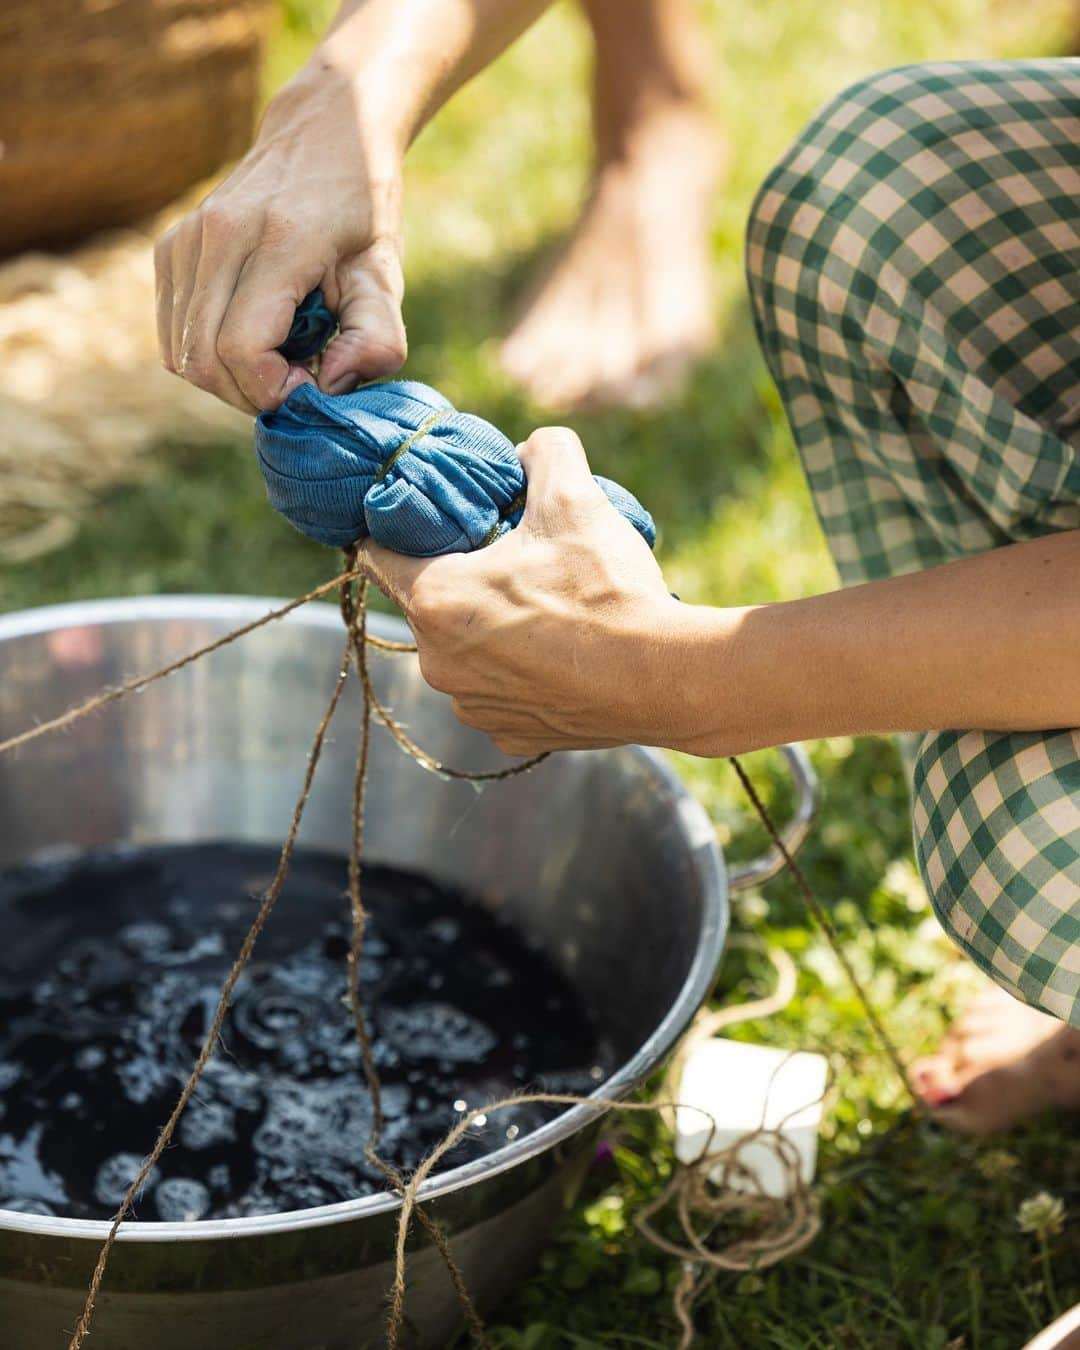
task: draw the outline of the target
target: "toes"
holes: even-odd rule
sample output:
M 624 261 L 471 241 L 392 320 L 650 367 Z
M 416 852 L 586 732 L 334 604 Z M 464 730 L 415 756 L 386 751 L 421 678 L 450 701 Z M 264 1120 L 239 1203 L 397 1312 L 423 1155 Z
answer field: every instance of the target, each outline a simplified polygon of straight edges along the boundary
M 517 345 L 505 348 L 502 362 L 504 370 L 521 386 L 534 404 L 551 412 L 566 413 L 584 410 L 592 406 L 596 390 L 604 385 L 606 377 L 604 369 L 596 361 L 597 351 L 604 349 L 603 339 L 593 334 L 594 341 L 587 347 L 572 346 L 564 337 L 562 341 L 537 341 L 527 348 Z M 580 335 L 581 321 L 574 325 Z
M 943 1125 L 959 1133 L 976 1136 L 1004 1131 L 1053 1107 L 1070 1107 L 1071 1103 L 1062 1097 L 1060 1080 L 1051 1072 L 1044 1050 L 998 1067 L 972 1066 L 958 1068 L 954 1062 L 940 1055 L 927 1057 L 911 1067 L 912 1085 L 932 1116 Z
M 524 390 L 535 405 L 554 410 L 571 409 L 591 379 L 589 350 L 580 346 L 583 322 L 580 316 L 575 320 L 557 313 L 531 315 L 509 335 L 500 349 L 500 363 L 504 372 Z
M 968 1053 L 972 1041 L 999 1034 L 1002 1028 L 1003 1003 L 1003 994 L 996 986 L 990 985 L 971 998 L 961 1012 L 951 1023 L 941 1041 L 939 1051 L 954 1058 L 962 1058 Z
M 913 1090 L 936 1120 L 962 1134 L 981 1135 L 1002 1130 L 1051 1108 L 1080 1109 L 1080 1033 L 991 985 L 976 997 L 950 1029 L 935 1052 L 915 1062 L 909 1071 Z
M 602 382 L 590 393 L 587 403 L 589 411 L 620 407 L 641 411 L 650 410 L 676 399 L 684 390 L 700 353 L 683 350 L 654 358 L 635 370 L 617 379 Z
M 961 1089 L 956 1064 L 948 1055 L 939 1052 L 916 1061 L 910 1066 L 909 1073 L 912 1085 L 920 1100 L 930 1109 L 937 1109 L 955 1101 Z
M 567 414 L 581 410 L 586 405 L 590 383 L 589 377 L 580 364 L 565 366 L 553 363 L 541 364 L 538 369 L 519 381 L 533 404 L 552 413 Z
M 1003 1128 L 1010 1122 L 1002 1118 L 999 1109 L 995 1109 L 991 1080 L 996 1076 L 988 1072 L 966 1082 L 950 1058 L 940 1054 L 926 1057 L 912 1065 L 909 1071 L 912 1084 L 917 1096 L 933 1118 L 955 1132 L 970 1135 L 979 1135 Z
M 972 1136 L 982 1136 L 1010 1129 L 1021 1120 L 1044 1109 L 1046 1104 L 1024 1095 L 1024 1082 L 1007 1067 L 980 1073 L 960 1084 L 956 1092 L 935 1104 L 927 1101 L 928 1108 L 939 1122 L 955 1132 Z
M 535 308 L 506 339 L 500 354 L 503 370 L 523 388 L 535 404 L 552 411 L 573 412 L 593 406 L 597 391 L 604 388 L 621 389 L 631 381 L 640 359 L 642 341 L 627 292 L 628 281 L 621 270 L 614 276 L 579 277 L 572 290 L 562 289 L 538 296 Z M 626 402 L 622 396 L 605 401 L 605 407 Z
M 545 353 L 551 350 L 555 342 L 556 334 L 552 325 L 543 320 L 543 316 L 530 311 L 519 324 L 514 327 L 503 341 L 499 350 L 499 362 L 504 372 L 512 379 L 524 385 L 533 379 L 542 367 Z

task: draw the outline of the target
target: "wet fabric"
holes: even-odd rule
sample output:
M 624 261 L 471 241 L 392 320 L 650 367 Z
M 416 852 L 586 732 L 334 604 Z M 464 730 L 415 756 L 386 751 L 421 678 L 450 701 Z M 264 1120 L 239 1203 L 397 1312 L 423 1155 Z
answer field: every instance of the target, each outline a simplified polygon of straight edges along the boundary
M 392 381 L 365 386 L 349 394 L 329 396 L 307 383 L 296 389 L 278 410 L 261 414 L 256 421 L 256 450 L 271 504 L 297 528 L 322 544 L 344 547 L 368 536 L 389 549 L 418 557 L 477 550 L 519 523 L 525 503 L 526 478 L 513 444 L 501 431 L 480 417 L 458 411 L 436 390 L 415 381 Z M 595 476 L 609 500 L 651 546 L 656 542 L 653 519 L 632 494 L 608 479 Z
M 278 350 L 290 362 L 303 363 L 318 355 L 328 343 L 337 326 L 336 320 L 326 304 L 321 290 L 317 289 L 309 293 L 297 308 L 289 334 Z
M 766 180 L 752 210 L 746 249 L 758 337 L 783 399 L 827 540 L 845 584 L 891 576 L 1080 525 L 1080 61 L 942 63 L 892 70 L 856 84 L 822 110 Z M 918 743 L 913 782 L 915 853 L 935 911 L 951 936 L 989 975 L 1019 998 L 1080 1026 L 1080 730 L 1004 734 L 964 728 L 929 731 Z

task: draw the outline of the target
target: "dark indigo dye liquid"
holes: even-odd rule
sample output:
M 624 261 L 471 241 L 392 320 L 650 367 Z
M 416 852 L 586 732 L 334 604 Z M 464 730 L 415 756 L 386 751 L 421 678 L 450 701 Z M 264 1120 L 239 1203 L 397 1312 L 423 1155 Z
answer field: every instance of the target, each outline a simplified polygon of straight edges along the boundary
M 111 1217 L 173 1106 L 214 1014 L 219 990 L 276 864 L 276 849 L 201 844 L 95 855 L 13 869 L 0 878 L 0 1207 L 86 1219 Z M 345 861 L 337 856 L 297 851 L 286 886 L 237 990 L 221 1044 L 134 1212 L 140 1220 L 176 1220 L 279 1212 L 348 1200 L 385 1186 L 363 1155 L 372 1117 L 347 1004 L 346 958 L 350 936 Z M 577 1093 L 592 1091 L 613 1065 L 573 988 L 547 959 L 476 902 L 412 874 L 369 867 L 362 892 L 369 911 L 360 979 L 383 1087 L 386 1124 L 379 1151 L 399 1168 L 412 1169 L 464 1111 L 527 1086 Z M 475 1130 L 447 1161 L 448 1167 L 481 1155 L 551 1118 L 556 1109 L 529 1107 L 500 1113 Z

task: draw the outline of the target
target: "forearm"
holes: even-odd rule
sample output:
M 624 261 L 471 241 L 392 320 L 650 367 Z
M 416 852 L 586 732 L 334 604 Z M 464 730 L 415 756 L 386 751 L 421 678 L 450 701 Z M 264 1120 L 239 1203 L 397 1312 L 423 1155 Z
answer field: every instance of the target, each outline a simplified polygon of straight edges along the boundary
M 332 396 L 394 373 L 406 360 L 407 342 L 401 311 L 403 290 L 401 222 L 402 159 L 409 142 L 437 106 L 525 28 L 549 0 L 346 0 L 337 20 L 304 68 L 270 101 L 251 150 L 209 196 L 159 240 L 155 252 L 159 346 L 165 366 L 252 415 L 279 407 L 301 384 L 314 384 Z M 280 350 L 302 297 L 319 289 L 339 328 L 321 356 L 317 373 L 305 362 L 287 360 Z
M 1017 731 L 1080 727 L 1080 530 L 1009 546 L 941 567 L 807 599 L 749 608 L 706 608 L 673 599 L 658 562 L 641 536 L 605 501 L 573 432 L 553 427 L 535 432 L 519 450 L 529 488 L 522 523 L 489 548 L 419 561 L 368 545 L 362 554 L 371 578 L 402 607 L 417 639 L 421 671 L 432 686 L 450 695 L 461 720 L 490 734 L 500 749 L 516 755 L 640 742 L 715 758 L 794 740 L 860 733 L 962 729 Z
M 290 109 L 326 82 L 351 88 L 363 123 L 374 124 L 379 135 L 400 154 L 442 103 L 513 41 L 551 4 L 551 0 L 345 0 L 336 20 L 305 66 L 270 106 L 270 120 L 280 108 Z
M 722 754 L 787 741 L 842 734 L 960 728 L 1018 731 L 1080 726 L 1080 530 L 1006 547 L 926 571 L 802 600 L 746 609 L 716 610 L 685 606 L 666 645 L 668 658 L 676 664 L 680 687 L 690 692 L 686 712 L 662 741 L 702 755 Z

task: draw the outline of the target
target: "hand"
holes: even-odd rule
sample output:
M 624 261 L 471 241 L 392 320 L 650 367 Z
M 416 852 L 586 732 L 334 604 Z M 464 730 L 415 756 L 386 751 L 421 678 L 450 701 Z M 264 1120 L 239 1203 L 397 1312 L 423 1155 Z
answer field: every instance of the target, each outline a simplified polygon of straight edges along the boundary
M 614 509 L 592 477 L 580 440 L 569 429 L 549 428 L 535 432 L 519 451 L 528 481 L 527 503 L 520 525 L 493 544 L 477 552 L 422 559 L 404 557 L 368 541 L 359 555 L 371 579 L 401 607 L 416 637 L 422 674 L 432 687 L 451 695 L 453 710 L 465 724 L 486 731 L 503 752 L 524 755 L 569 748 L 595 748 L 633 742 L 666 744 L 678 709 L 676 645 L 681 605 L 670 596 L 657 562 L 640 536 Z
M 342 329 L 321 358 L 318 384 L 334 394 L 365 380 L 394 373 L 406 358 L 406 337 L 401 315 L 400 150 L 388 135 L 378 147 L 367 133 L 356 86 L 330 70 L 300 76 L 270 105 L 254 146 L 233 172 L 193 211 L 161 238 L 155 250 L 159 347 L 165 367 L 251 414 L 276 407 L 301 383 L 315 381 L 306 366 L 288 363 L 276 350 L 289 331 L 297 304 L 318 286 Z

